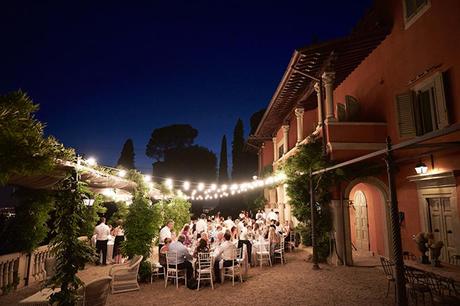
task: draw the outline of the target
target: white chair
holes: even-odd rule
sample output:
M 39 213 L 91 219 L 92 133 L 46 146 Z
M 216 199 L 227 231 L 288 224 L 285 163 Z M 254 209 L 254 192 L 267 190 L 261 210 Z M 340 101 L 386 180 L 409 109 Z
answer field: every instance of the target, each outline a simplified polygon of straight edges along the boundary
M 201 280 L 210 280 L 211 285 L 212 289 L 214 289 L 213 284 L 213 269 L 212 258 L 209 253 L 198 253 L 198 259 L 197 264 L 198 266 L 196 271 L 198 276 L 197 279 L 198 284 L 197 285 L 197 291 L 199 291 L 200 285 Z
M 112 278 L 112 293 L 118 293 L 130 291 L 139 290 L 140 288 L 138 282 L 138 273 L 139 269 L 143 256 L 135 255 L 128 263 L 115 265 L 110 269 L 109 274 Z
M 256 249 L 256 254 L 257 260 L 260 264 L 261 269 L 262 268 L 263 262 L 266 261 L 268 262 L 271 267 L 272 265 L 270 250 L 270 244 L 268 241 L 266 242 L 259 241 L 256 245 L 255 243 Z
M 223 267 L 223 275 L 222 282 L 226 276 L 231 277 L 232 279 L 232 286 L 234 286 L 235 275 L 236 269 L 238 273 L 240 278 L 240 282 L 242 283 L 243 281 L 241 265 L 239 264 L 237 260 L 238 256 L 237 255 L 239 251 L 241 254 L 241 247 L 238 252 L 237 249 L 233 249 L 233 253 L 232 260 L 233 258 L 232 264 L 231 266 Z
M 153 279 L 156 274 L 157 279 L 158 277 L 159 279 L 160 275 L 165 275 L 164 270 L 165 272 L 165 269 L 160 263 L 156 262 L 151 262 L 151 267 L 152 271 L 150 280 L 152 284 L 153 283 Z
M 278 257 L 280 260 L 282 265 L 283 264 L 285 263 L 285 244 L 284 237 L 281 237 L 280 243 L 278 248 L 275 248 L 274 253 L 274 259 L 275 261 Z
M 176 286 L 177 289 L 178 287 L 179 279 L 184 279 L 185 285 L 187 285 L 187 274 L 185 269 L 179 269 L 178 266 L 177 261 L 178 263 L 178 257 L 177 252 L 173 251 L 169 251 L 167 252 L 166 253 L 166 268 L 165 283 L 165 287 L 166 289 L 168 283 L 168 279 L 174 279 Z

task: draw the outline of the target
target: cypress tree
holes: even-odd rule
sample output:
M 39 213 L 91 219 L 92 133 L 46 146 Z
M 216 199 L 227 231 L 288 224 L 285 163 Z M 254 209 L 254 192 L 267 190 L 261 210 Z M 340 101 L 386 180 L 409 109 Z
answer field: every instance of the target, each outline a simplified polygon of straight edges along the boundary
M 227 150 L 227 143 L 226 136 L 225 134 L 222 138 L 220 154 L 219 168 L 218 173 L 218 182 L 220 183 L 227 182 L 228 180 L 228 171 Z
M 126 169 L 135 169 L 135 160 L 134 162 L 135 157 L 134 148 L 132 139 L 128 139 L 124 144 L 124 145 L 121 152 L 120 158 L 119 158 L 117 163 L 117 167 L 120 166 Z
M 233 180 L 241 178 L 242 174 L 242 168 L 244 163 L 242 159 L 243 159 L 244 138 L 244 132 L 243 123 L 241 119 L 239 118 L 235 126 L 233 134 L 232 151 L 232 178 Z

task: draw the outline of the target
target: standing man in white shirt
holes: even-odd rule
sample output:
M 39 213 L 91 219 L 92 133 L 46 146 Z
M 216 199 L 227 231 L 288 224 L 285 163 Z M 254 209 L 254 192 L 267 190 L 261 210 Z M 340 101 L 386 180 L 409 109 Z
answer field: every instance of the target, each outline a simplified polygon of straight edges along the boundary
M 197 234 L 200 234 L 204 232 L 207 232 L 207 226 L 206 215 L 202 213 L 196 224 L 196 230 Z
M 273 220 L 277 221 L 277 216 L 273 209 L 271 209 L 271 211 L 267 214 L 267 218 L 269 221 L 273 221 Z
M 169 220 L 165 226 L 160 230 L 159 239 L 159 252 L 164 245 L 165 243 L 165 239 L 167 238 L 172 239 L 172 234 L 171 230 L 172 230 L 174 226 L 174 222 L 173 220 Z
M 100 221 L 100 224 L 95 227 L 94 233 L 96 236 L 96 250 L 100 258 L 100 254 L 102 251 L 102 264 L 106 266 L 107 254 L 107 248 L 108 240 L 110 233 L 110 227 L 105 224 L 106 220 L 103 216 Z M 95 265 L 99 265 L 99 263 L 100 259 L 99 258 Z

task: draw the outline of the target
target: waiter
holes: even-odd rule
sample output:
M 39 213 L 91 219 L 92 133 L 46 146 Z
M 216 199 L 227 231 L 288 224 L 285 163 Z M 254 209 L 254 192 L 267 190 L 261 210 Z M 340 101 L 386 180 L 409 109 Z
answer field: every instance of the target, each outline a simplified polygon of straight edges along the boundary
M 99 256 L 99 260 L 96 263 L 96 265 L 99 265 L 100 261 L 100 254 L 102 251 L 102 264 L 106 266 L 107 252 L 108 237 L 110 234 L 110 227 L 105 224 L 106 220 L 103 216 L 100 221 L 100 224 L 95 227 L 94 233 L 96 236 L 96 250 Z

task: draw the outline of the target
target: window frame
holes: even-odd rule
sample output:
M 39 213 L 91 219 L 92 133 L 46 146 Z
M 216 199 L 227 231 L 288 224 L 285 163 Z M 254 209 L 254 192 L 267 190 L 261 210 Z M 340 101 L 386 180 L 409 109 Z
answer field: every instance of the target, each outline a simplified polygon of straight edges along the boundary
M 443 85 L 436 81 L 440 80 L 444 83 L 442 72 L 438 71 L 425 79 L 413 85 L 410 90 L 414 92 L 414 98 L 413 103 L 419 103 L 419 93 L 425 91 L 429 91 L 430 97 L 430 103 L 432 122 L 433 131 L 445 128 L 443 126 L 439 126 L 440 120 L 439 107 L 445 107 L 448 117 L 448 113 L 445 96 L 445 89 Z M 423 135 L 427 133 L 427 132 L 419 134 L 417 130 L 417 136 Z M 414 115 L 416 118 L 415 110 L 415 104 L 414 107 Z M 417 124 L 416 119 L 414 123 L 415 123 L 417 129 Z
M 407 12 L 406 1 L 407 0 L 402 0 L 403 7 L 403 11 L 404 29 L 406 30 L 420 18 L 425 12 L 431 8 L 431 0 L 427 0 L 426 4 L 416 10 L 415 14 L 412 14 L 414 15 L 408 17 L 406 13 Z

